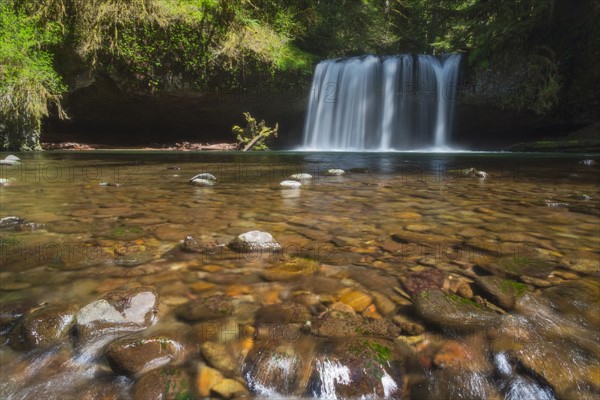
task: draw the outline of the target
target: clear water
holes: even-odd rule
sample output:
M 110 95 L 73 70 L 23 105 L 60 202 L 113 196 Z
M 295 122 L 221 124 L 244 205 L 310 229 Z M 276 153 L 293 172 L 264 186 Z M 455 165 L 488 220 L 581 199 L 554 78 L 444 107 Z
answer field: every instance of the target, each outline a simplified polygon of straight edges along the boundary
M 500 249 L 493 256 L 557 262 L 561 271 L 574 274 L 570 279 L 589 279 L 598 284 L 598 269 L 585 272 L 568 269 L 574 262 L 598 262 L 600 242 L 599 167 L 578 164 L 584 158 L 598 159 L 597 155 L 558 155 L 449 153 L 255 153 L 95 152 L 83 153 L 56 152 L 19 154 L 24 162 L 19 166 L 2 166 L 2 177 L 11 180 L 9 185 L 0 188 L 0 217 L 17 216 L 45 226 L 32 232 L 3 231 L 0 276 L 0 302 L 71 303 L 81 306 L 116 287 L 143 285 L 155 286 L 161 297 L 158 325 L 174 325 L 171 309 L 198 296 L 197 282 L 210 282 L 213 290 L 237 295 L 242 285 L 244 295 L 262 299 L 269 292 L 282 293 L 294 287 L 294 282 L 266 282 L 257 276 L 267 268 L 277 267 L 280 258 L 248 259 L 227 250 L 216 254 L 190 254 L 176 250 L 187 234 L 206 242 L 226 243 L 240 233 L 256 229 L 270 232 L 283 247 L 285 255 L 309 257 L 321 263 L 321 275 L 331 276 L 369 292 L 379 291 L 366 279 L 351 278 L 352 272 L 366 267 L 375 276 L 403 277 L 426 266 L 453 272 L 491 258 L 486 248 Z M 598 354 L 581 354 L 587 340 L 598 345 L 599 327 L 544 306 L 542 289 L 531 291 L 531 300 L 505 318 L 506 336 L 515 329 L 527 333 L 529 354 L 556 353 L 561 370 L 569 371 L 557 382 L 540 380 L 513 363 L 487 339 L 478 342 L 469 336 L 448 337 L 429 329 L 415 349 L 427 342 L 450 339 L 465 343 L 486 359 L 491 368 L 447 376 L 435 369 L 424 375 L 425 381 L 415 385 L 425 397 L 482 398 L 497 392 L 514 399 L 534 393 L 544 399 L 556 396 L 551 387 L 570 386 L 595 393 L 589 382 L 598 372 Z M 77 359 L 66 342 L 59 350 L 22 353 L 5 346 L 0 347 L 0 392 L 2 398 L 78 398 L 79 389 L 93 384 L 110 387 L 126 398 L 134 381 L 112 374 L 102 358 Z M 279 190 L 279 182 L 299 171 L 312 174 L 315 179 L 298 190 Z M 218 185 L 209 189 L 189 185 L 189 177 L 208 171 L 219 178 Z M 458 170 L 472 167 L 488 172 L 486 180 L 462 175 Z M 328 177 L 323 174 L 329 168 L 356 169 L 343 177 Z M 569 281 L 556 275 L 542 278 L 554 286 Z M 141 265 L 131 266 L 122 263 L 123 258 L 141 257 Z M 400 234 L 410 242 L 401 248 L 390 237 Z M 448 244 L 466 250 L 461 253 L 447 252 Z M 100 182 L 120 183 L 119 187 L 99 187 Z M 239 285 L 221 278 L 239 275 Z M 285 302 L 283 294 L 272 301 Z M 561 205 L 548 207 L 547 200 Z M 167 169 L 177 164 L 181 170 Z

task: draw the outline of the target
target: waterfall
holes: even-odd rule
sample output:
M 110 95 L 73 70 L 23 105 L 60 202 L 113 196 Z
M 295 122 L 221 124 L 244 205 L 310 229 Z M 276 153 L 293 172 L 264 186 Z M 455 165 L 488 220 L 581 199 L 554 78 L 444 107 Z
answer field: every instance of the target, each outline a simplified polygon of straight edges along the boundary
M 403 55 L 380 57 L 368 55 L 344 59 L 326 60 L 316 65 L 305 125 L 303 147 L 307 150 L 377 150 L 381 151 L 423 149 L 433 147 L 442 148 L 448 145 L 452 122 L 453 107 L 457 92 L 460 55 L 447 55 L 439 57 L 427 55 Z

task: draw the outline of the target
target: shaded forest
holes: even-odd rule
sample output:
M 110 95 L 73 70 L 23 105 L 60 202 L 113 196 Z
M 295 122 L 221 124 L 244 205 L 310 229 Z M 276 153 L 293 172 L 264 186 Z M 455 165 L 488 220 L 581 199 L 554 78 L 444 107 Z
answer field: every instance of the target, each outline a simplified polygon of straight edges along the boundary
M 334 1 L 226 0 L 0 0 L 0 149 L 40 149 L 39 137 L 46 119 L 67 119 L 72 117 L 64 98 L 88 86 L 100 76 L 107 77 L 123 92 L 158 97 L 169 95 L 191 96 L 216 82 L 232 90 L 243 86 L 247 81 L 284 82 L 309 82 L 315 64 L 322 59 L 365 54 L 425 53 L 429 54 L 462 53 L 465 79 L 479 85 L 491 76 L 501 83 L 500 96 L 493 95 L 493 106 L 499 109 L 540 115 L 559 115 L 576 124 L 583 125 L 594 122 L 600 107 L 596 90 L 600 81 L 600 28 L 597 22 L 600 15 L 600 4 L 594 0 L 432 0 L 340 0 Z

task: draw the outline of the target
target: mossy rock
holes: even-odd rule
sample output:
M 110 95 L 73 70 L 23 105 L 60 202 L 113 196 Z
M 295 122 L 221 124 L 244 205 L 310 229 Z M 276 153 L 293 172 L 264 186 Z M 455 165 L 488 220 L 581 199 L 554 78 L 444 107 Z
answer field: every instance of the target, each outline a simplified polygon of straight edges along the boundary
M 474 301 L 452 294 L 446 294 L 440 290 L 432 289 L 427 289 L 414 296 L 413 300 L 417 313 L 427 322 L 442 328 L 448 328 L 454 330 L 467 330 L 483 328 L 497 323 L 499 315 L 483 307 Z
M 166 367 L 152 371 L 142 376 L 135 384 L 133 392 L 133 400 L 159 399 L 166 400 L 192 400 L 196 398 L 193 391 L 193 384 L 187 373 L 182 368 Z
M 482 276 L 475 279 L 478 285 L 491 299 L 495 303 L 504 309 L 511 310 L 515 305 L 516 300 L 524 294 L 527 290 L 527 285 L 522 283 L 507 279 L 505 279 L 495 276 Z

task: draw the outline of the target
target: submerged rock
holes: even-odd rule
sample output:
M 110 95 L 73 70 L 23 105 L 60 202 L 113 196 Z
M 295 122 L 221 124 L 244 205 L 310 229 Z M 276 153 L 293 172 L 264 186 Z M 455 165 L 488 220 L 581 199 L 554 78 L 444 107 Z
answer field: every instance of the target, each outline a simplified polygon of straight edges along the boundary
M 359 336 L 369 336 L 384 337 L 392 339 L 397 337 L 401 331 L 399 327 L 386 319 L 376 319 L 366 318 L 355 314 L 337 311 L 333 310 L 328 312 L 319 318 L 313 321 L 310 328 L 311 333 L 315 336 L 333 338 L 341 338 Z
M 206 253 L 213 254 L 226 245 L 220 244 L 212 242 L 205 242 L 207 243 L 200 242 L 192 236 L 188 235 L 185 238 L 182 244 L 182 250 L 189 252 L 198 253 Z
M 158 304 L 158 295 L 154 290 L 145 286 L 132 289 L 122 289 L 109 292 L 101 298 L 84 306 L 76 315 L 76 345 L 83 346 L 90 343 L 103 344 L 135 331 L 141 330 L 155 323 Z
M 413 272 L 403 279 L 402 282 L 404 286 L 410 295 L 413 296 L 427 289 L 440 289 L 443 287 L 445 279 L 445 274 L 440 270 L 432 268 L 428 268 L 418 272 Z
M 260 274 L 263 279 L 273 282 L 278 281 L 287 281 L 296 280 L 302 276 L 311 276 L 317 273 L 320 268 L 320 264 L 316 261 L 307 258 L 295 257 L 290 257 L 283 260 L 281 264 L 275 267 L 263 270 Z
M 278 304 L 267 305 L 257 310 L 256 315 L 256 322 L 266 324 L 279 324 L 300 323 L 304 323 L 312 318 L 306 307 L 296 303 L 284 304 L 286 305 Z
M 10 343 L 13 348 L 26 350 L 38 347 L 45 347 L 65 341 L 69 337 L 69 332 L 74 323 L 75 315 L 78 309 L 73 305 L 45 305 L 34 309 L 23 315 L 21 321 L 13 327 L 10 336 Z
M 234 307 L 232 299 L 230 297 L 223 295 L 212 295 L 189 302 L 181 306 L 174 311 L 177 317 L 183 320 L 191 322 L 199 322 L 219 319 L 233 315 L 234 311 Z
M 162 334 L 153 334 L 146 337 L 142 336 L 130 337 L 112 342 L 108 347 L 105 354 L 105 358 L 112 369 L 116 374 L 131 375 L 139 375 L 154 369 L 168 364 L 180 362 L 184 359 L 186 351 L 183 338 L 173 334 L 166 333 Z
M 141 377 L 135 384 L 133 391 L 133 400 L 170 400 L 193 399 L 194 397 L 192 381 L 184 369 L 168 366 L 158 369 L 152 370 Z
M 341 296 L 339 300 L 343 303 L 349 305 L 355 311 L 359 313 L 365 311 L 369 305 L 371 305 L 373 301 L 372 297 L 365 293 L 357 290 L 351 290 Z
M 250 231 L 240 235 L 235 239 L 229 243 L 229 247 L 234 250 L 242 252 L 257 251 L 277 251 L 281 250 L 281 245 L 277 243 L 271 234 L 267 232 L 255 231 Z
M 414 296 L 413 300 L 417 313 L 426 321 L 442 328 L 449 328 L 455 330 L 465 330 L 488 327 L 499 321 L 499 315 L 484 308 L 476 302 L 461 297 L 453 294 L 446 294 L 439 290 L 431 289 L 427 289 Z
M 544 296 L 550 300 L 553 308 L 558 311 L 582 322 L 586 325 L 597 328 L 600 324 L 600 315 L 598 311 L 600 308 L 600 284 L 597 279 L 588 278 L 566 282 L 547 289 L 543 291 Z
M 217 369 L 226 376 L 232 376 L 237 368 L 237 363 L 231 350 L 231 347 L 221 343 L 209 342 L 205 342 L 200 348 L 202 355 L 209 365 Z

